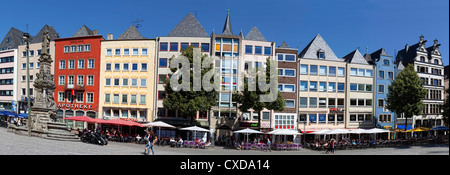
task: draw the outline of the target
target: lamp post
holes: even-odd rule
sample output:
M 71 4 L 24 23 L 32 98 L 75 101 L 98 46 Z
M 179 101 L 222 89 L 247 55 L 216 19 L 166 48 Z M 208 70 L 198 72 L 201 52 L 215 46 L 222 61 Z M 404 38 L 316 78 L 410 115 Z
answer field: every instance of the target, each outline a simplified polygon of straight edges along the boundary
M 26 51 L 27 61 L 26 65 L 27 71 L 27 79 L 26 77 L 27 85 L 27 109 L 28 117 L 27 121 L 28 131 L 28 136 L 31 137 L 31 118 L 30 111 L 31 113 L 30 94 L 30 84 L 29 77 L 30 79 L 29 68 L 29 40 L 30 36 L 29 33 L 24 33 L 23 37 L 26 43 Z

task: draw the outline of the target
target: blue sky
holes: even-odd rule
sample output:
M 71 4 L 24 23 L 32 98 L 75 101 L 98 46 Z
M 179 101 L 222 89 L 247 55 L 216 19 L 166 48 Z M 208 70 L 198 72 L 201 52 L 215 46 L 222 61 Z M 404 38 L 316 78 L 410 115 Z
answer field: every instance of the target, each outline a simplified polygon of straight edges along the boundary
M 435 38 L 442 44 L 440 48 L 445 65 L 449 65 L 449 0 L 397 0 L 393 1 L 385 0 L 317 0 L 277 1 L 269 0 L 249 1 L 237 0 L 217 1 L 205 0 L 187 1 L 183 0 L 161 1 L 116 0 L 104 1 L 81 0 L 73 1 L 29 1 L 4 1 L 1 6 L 13 8 L 2 8 L 3 16 L 0 27 L 0 38 L 4 37 L 12 26 L 26 33 L 28 23 L 28 32 L 32 35 L 36 35 L 45 24 L 52 25 L 62 37 L 71 37 L 82 25 L 86 25 L 93 30 L 97 30 L 106 38 L 106 33 L 112 33 L 116 38 L 128 28 L 136 18 L 143 19 L 142 26 L 139 30 L 144 37 L 153 38 L 166 35 L 190 12 L 197 13 L 197 18 L 209 35 L 213 30 L 217 33 L 221 33 L 228 8 L 230 12 L 233 31 L 236 35 L 242 30 L 244 36 L 256 25 L 267 40 L 276 42 L 277 47 L 284 40 L 292 47 L 301 50 L 319 33 L 327 42 L 338 57 L 343 57 L 359 47 L 362 54 L 366 53 L 367 46 L 370 54 L 380 48 L 385 48 L 388 54 L 394 55 L 394 50 L 398 51 L 404 48 L 405 44 L 411 45 L 417 43 L 422 33 L 427 41 L 427 47 L 431 46 Z M 21 6 L 28 7 L 21 10 Z

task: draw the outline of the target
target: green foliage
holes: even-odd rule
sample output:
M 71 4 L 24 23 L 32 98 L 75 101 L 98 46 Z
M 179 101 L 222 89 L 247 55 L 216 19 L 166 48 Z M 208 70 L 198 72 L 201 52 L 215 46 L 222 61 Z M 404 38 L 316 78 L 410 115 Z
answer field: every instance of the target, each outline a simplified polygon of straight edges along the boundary
M 281 93 L 277 89 L 277 97 L 275 101 L 271 102 L 261 102 L 260 95 L 265 95 L 270 93 L 270 91 L 261 91 L 259 87 L 258 83 L 256 83 L 256 91 L 249 91 L 249 87 L 248 76 L 245 76 L 244 81 L 244 90 L 240 92 L 233 93 L 233 101 L 236 101 L 239 105 L 239 110 L 244 112 L 252 109 L 259 114 L 263 109 L 282 111 L 285 109 L 285 101 Z M 270 75 L 270 69 L 269 58 L 267 58 L 266 63 L 267 63 L 266 70 L 266 83 L 270 83 L 270 77 L 273 76 L 277 77 L 277 75 Z M 255 82 L 258 78 L 258 75 L 256 75 Z M 277 84 L 277 82 L 271 82 Z M 278 87 L 278 85 L 275 86 Z
M 397 75 L 396 79 L 392 81 L 392 85 L 388 87 L 389 91 L 387 95 L 387 104 L 386 108 L 398 114 L 404 114 L 405 118 L 407 119 L 415 115 L 420 115 L 424 107 L 423 100 L 426 96 L 427 92 L 423 87 L 422 83 L 419 77 L 415 71 L 414 67 L 411 63 L 402 71 Z
M 193 91 L 193 69 L 191 69 L 190 74 L 190 91 L 173 91 L 170 85 L 170 80 L 167 78 L 165 88 L 166 97 L 163 102 L 164 107 L 171 110 L 178 110 L 181 117 L 185 118 L 189 118 L 193 119 L 196 115 L 198 111 L 209 111 L 213 105 L 217 104 L 217 96 L 218 92 L 214 90 L 208 92 L 203 89 L 203 87 L 201 91 Z M 190 62 L 191 68 L 193 67 L 194 54 L 193 50 L 194 46 L 190 45 L 187 49 L 181 51 L 181 55 L 182 55 L 188 58 Z M 201 76 L 202 76 L 213 68 L 212 63 L 209 68 L 202 68 L 201 72 Z M 170 76 L 174 74 L 179 68 L 171 68 Z M 201 55 L 201 63 L 206 57 L 206 55 Z M 178 81 L 181 83 L 182 79 L 181 77 Z M 168 61 L 170 61 L 174 58 L 172 58 Z M 213 82 L 213 80 L 210 81 Z
M 449 125 L 449 115 L 450 111 L 449 110 L 450 103 L 449 102 L 450 99 L 449 99 L 450 89 L 446 89 L 447 95 L 445 102 L 443 106 L 441 106 L 441 108 L 443 111 L 442 116 L 443 114 L 444 125 L 448 127 Z

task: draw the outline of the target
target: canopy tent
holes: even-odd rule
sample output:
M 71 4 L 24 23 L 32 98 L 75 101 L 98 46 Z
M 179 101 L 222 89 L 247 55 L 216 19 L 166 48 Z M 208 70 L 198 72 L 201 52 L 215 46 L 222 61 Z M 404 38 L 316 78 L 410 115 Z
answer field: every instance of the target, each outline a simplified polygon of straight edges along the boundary
M 171 128 L 175 128 L 175 126 L 173 126 L 164 122 L 160 121 L 158 121 L 154 122 L 145 124 L 142 125 L 145 127 L 157 127 L 159 128 L 158 137 L 160 137 L 161 129 L 161 127 Z
M 73 116 L 75 117 L 70 117 L 62 118 L 66 120 L 80 121 L 84 122 L 95 123 L 93 118 L 92 118 L 85 116 Z
M 199 132 L 209 132 L 209 130 L 199 127 L 195 126 L 191 126 L 191 127 L 182 128 L 179 130 L 188 130 L 193 132 L 194 134 L 194 138 L 196 138 L 196 133 Z
M 286 140 L 286 136 L 289 135 L 290 135 L 294 136 L 294 140 L 296 135 L 302 135 L 304 134 L 297 132 L 299 131 L 288 129 L 277 129 L 272 131 L 271 131 L 266 134 L 279 135 L 284 135 L 285 137 L 284 139 Z M 281 137 L 280 138 L 281 140 Z
M 350 130 L 350 132 L 348 133 L 353 134 L 363 134 L 369 132 L 367 131 L 369 130 L 363 129 L 357 128 L 359 129 Z
M 315 131 L 311 133 L 309 134 L 312 134 L 321 135 L 326 133 L 330 131 L 329 129 L 324 129 L 322 130 Z
M 130 121 L 119 119 L 113 119 L 109 120 L 104 120 L 100 123 L 105 124 L 117 125 L 124 126 L 131 126 L 144 127 L 143 125 L 136 122 Z
M 445 131 L 449 131 L 449 128 L 445 126 L 438 126 L 430 129 L 433 129 L 431 130 Z
M 406 132 L 420 132 L 427 131 L 431 130 L 431 129 L 423 127 L 419 127 L 412 129 L 405 131 Z
M 347 134 L 351 132 L 349 130 L 339 129 L 333 129 L 335 130 L 330 130 L 330 131 L 323 133 L 326 134 L 330 135 L 335 134 Z
M 378 133 L 382 133 L 391 132 L 391 131 L 384 129 L 377 128 L 373 128 L 365 131 L 367 132 L 365 133 L 373 134 Z
M 13 113 L 15 112 L 5 111 L 0 111 L 0 115 L 2 115 L 12 117 L 19 117 L 19 114 Z
M 21 115 L 20 113 L 18 117 L 21 118 L 28 119 L 28 113 L 22 113 Z
M 247 128 L 246 129 L 238 130 L 239 131 L 234 131 L 234 133 L 241 133 L 246 135 L 247 137 L 247 144 L 248 142 L 248 138 L 250 134 L 260 134 L 264 133 L 256 130 L 255 130 Z

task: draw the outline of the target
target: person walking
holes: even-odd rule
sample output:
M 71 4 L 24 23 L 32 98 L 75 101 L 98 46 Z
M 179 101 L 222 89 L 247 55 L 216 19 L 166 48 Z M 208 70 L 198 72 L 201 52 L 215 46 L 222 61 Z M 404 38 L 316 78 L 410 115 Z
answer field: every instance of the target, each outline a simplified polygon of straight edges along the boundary
M 152 153 L 152 155 L 156 155 L 154 153 L 154 149 L 153 149 L 155 144 L 158 140 L 158 138 L 159 137 L 155 136 L 152 142 L 152 144 L 151 144 L 149 149 L 151 149 Z
M 267 138 L 266 147 L 266 152 L 269 150 L 271 153 L 271 142 L 269 138 Z

